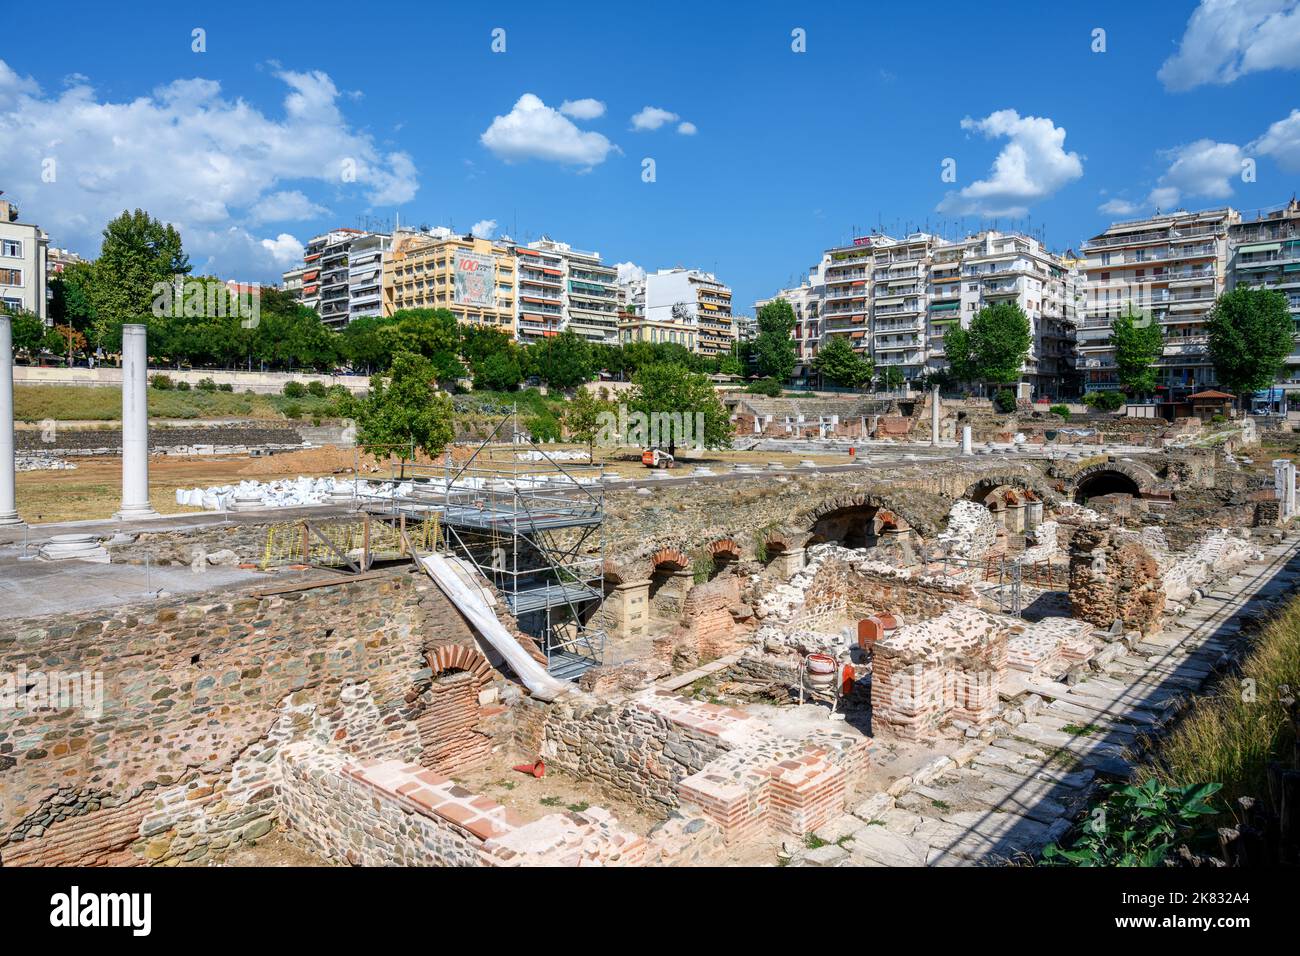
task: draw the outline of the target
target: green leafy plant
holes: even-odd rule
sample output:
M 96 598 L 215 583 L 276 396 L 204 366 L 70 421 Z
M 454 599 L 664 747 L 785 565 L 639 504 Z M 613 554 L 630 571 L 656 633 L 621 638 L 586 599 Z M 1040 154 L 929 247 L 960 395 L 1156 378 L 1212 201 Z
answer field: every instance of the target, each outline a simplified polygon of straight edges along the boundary
M 1007 414 L 1015 410 L 1017 401 L 1015 392 L 1009 389 L 1001 389 L 995 395 L 992 401 L 995 408 L 1000 413 Z
M 282 389 L 282 393 L 285 398 L 297 399 L 305 397 L 307 393 L 307 389 L 302 383 L 295 380 L 292 380 L 285 383 Z
M 173 380 L 168 376 L 164 374 L 154 374 L 149 377 L 149 382 L 151 387 L 157 390 L 163 391 L 172 390 L 174 386 Z
M 1179 844 L 1195 837 L 1199 823 L 1218 812 L 1210 801 L 1221 788 L 1219 783 L 1195 784 L 1183 787 L 1169 786 L 1153 776 L 1139 785 L 1110 785 L 1103 790 L 1103 799 L 1077 828 L 1074 840 L 1067 849 L 1053 843 L 1044 848 L 1043 861 L 1048 864 L 1095 867 L 1138 866 L 1158 866 Z
M 1058 415 L 1064 420 L 1068 422 L 1071 414 L 1069 407 L 1063 404 L 1054 404 L 1049 409 L 1050 413 Z

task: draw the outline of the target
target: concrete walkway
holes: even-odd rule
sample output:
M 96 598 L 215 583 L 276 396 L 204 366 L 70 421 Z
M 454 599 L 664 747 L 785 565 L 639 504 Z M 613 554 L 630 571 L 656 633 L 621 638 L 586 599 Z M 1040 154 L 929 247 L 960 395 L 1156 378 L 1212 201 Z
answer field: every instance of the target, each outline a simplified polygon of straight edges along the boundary
M 830 845 L 795 854 L 797 865 L 940 866 L 995 865 L 1017 857 L 1036 856 L 1046 844 L 1064 837 L 1078 813 L 1087 807 L 1099 781 L 1126 778 L 1132 766 L 1129 748 L 1146 734 L 1159 733 L 1214 675 L 1241 641 L 1239 615 L 1294 596 L 1300 576 L 1300 536 L 1264 547 L 1264 560 L 1220 585 L 1158 634 L 1131 642 L 1101 668 L 1073 687 L 1047 680 L 1028 683 L 996 723 L 991 738 L 974 740 L 949 757 L 940 757 L 817 833 Z

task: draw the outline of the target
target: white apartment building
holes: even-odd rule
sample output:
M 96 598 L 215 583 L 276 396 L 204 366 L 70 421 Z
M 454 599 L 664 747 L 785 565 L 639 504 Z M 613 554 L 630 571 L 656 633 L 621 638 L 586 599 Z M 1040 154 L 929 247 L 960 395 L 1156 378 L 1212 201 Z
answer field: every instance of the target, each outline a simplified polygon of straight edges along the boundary
M 896 366 L 907 380 L 914 380 L 925 370 L 927 363 L 927 314 L 929 302 L 931 258 L 936 249 L 948 245 L 944 240 L 926 233 L 916 233 L 900 240 L 876 236 L 872 242 L 870 350 L 878 370 Z
M 1290 312 L 1296 324 L 1296 347 L 1288 357 L 1280 384 L 1289 392 L 1300 392 L 1300 205 L 1294 197 L 1285 207 L 1258 215 L 1254 220 L 1243 220 L 1228 227 L 1231 247 L 1230 272 L 1230 287 L 1276 288 L 1286 295 Z
M 1131 308 L 1138 313 L 1149 314 L 1162 328 L 1165 344 L 1158 366 L 1158 391 L 1165 400 L 1176 400 L 1214 383 L 1214 370 L 1207 352 L 1206 315 L 1228 284 L 1229 230 L 1240 221 L 1240 214 L 1230 207 L 1196 212 L 1181 211 L 1115 223 L 1083 244 L 1086 276 L 1084 311 L 1078 330 L 1079 365 L 1085 391 L 1119 388 L 1110 338 L 1111 322 Z
M 851 244 L 830 249 L 810 272 L 810 282 L 796 290 L 784 290 L 776 296 L 805 303 L 795 334 L 801 362 L 810 362 L 821 344 L 834 336 L 844 336 L 858 352 L 872 357 L 878 369 L 897 367 L 907 380 L 947 367 L 943 337 L 955 322 L 967 327 L 980 309 L 1000 301 L 1014 301 L 1029 318 L 1033 343 L 1022 374 L 1041 396 L 1057 397 L 1071 386 L 1074 375 L 1073 347 L 1080 274 L 1071 264 L 1049 252 L 1034 237 L 988 231 L 955 243 L 922 232 L 900 239 L 879 235 L 856 237 Z
M 347 323 L 363 317 L 379 317 L 382 313 L 382 278 L 384 257 L 392 245 L 392 235 L 371 233 L 352 239 L 348 253 L 347 287 L 348 291 Z
M 1058 256 L 1044 249 L 1038 240 L 1024 235 L 986 231 L 963 241 L 936 248 L 932 267 L 929 336 L 929 365 L 940 368 L 944 363 L 943 336 L 953 319 L 959 319 L 965 328 L 981 309 L 1004 301 L 1016 304 L 1030 321 L 1031 349 L 1022 369 L 1022 380 L 1032 386 L 1036 397 L 1058 398 L 1075 383 L 1074 347 L 1080 275 Z
M 844 336 L 858 353 L 870 355 L 870 303 L 874 237 L 862 237 L 853 240 L 852 244 L 827 250 L 823 257 L 822 273 L 823 281 L 823 293 L 820 306 L 820 342 L 831 336 Z
M 633 289 L 629 298 L 629 305 L 638 322 L 635 329 L 630 326 L 631 318 L 625 318 L 620 327 L 621 341 L 656 340 L 639 335 L 636 330 L 643 327 L 660 341 L 678 341 L 703 355 L 720 355 L 729 352 L 736 337 L 731 304 L 731 290 L 712 274 L 698 270 L 669 269 L 646 275 L 642 288 Z
M 48 237 L 37 225 L 19 222 L 19 211 L 13 203 L 0 198 L 0 304 L 9 310 L 33 313 L 48 324 Z
M 619 291 L 616 268 L 602 264 L 600 253 L 580 251 L 544 236 L 541 240 L 513 248 L 518 261 L 520 287 L 517 329 L 519 340 L 525 344 L 568 329 L 595 344 L 616 344 L 619 340 Z

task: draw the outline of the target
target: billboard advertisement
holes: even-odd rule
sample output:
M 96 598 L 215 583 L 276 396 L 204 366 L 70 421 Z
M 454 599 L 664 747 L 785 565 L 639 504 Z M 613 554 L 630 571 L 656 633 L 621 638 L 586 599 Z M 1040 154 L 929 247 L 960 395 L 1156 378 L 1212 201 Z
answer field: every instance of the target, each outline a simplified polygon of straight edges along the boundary
M 462 250 L 457 250 L 454 259 L 454 300 L 456 304 L 486 309 L 495 309 L 495 272 L 493 256 Z

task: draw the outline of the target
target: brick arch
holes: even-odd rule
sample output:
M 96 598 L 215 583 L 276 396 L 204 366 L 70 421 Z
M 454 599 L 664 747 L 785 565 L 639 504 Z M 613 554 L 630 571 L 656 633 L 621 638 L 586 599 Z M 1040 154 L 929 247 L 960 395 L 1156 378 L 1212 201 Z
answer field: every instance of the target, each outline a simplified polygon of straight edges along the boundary
M 1076 501 L 1089 496 L 1085 493 L 1089 488 L 1106 487 L 1127 491 L 1137 497 L 1145 496 L 1156 490 L 1160 482 L 1155 473 L 1145 466 L 1133 461 L 1108 461 L 1088 465 L 1078 470 L 1071 479 L 1070 490 L 1072 496 Z
M 464 671 L 470 673 L 479 682 L 486 680 L 492 669 L 486 657 L 477 649 L 458 644 L 447 644 L 438 647 L 427 654 L 428 663 L 435 677 L 444 673 L 456 671 Z
M 741 556 L 741 550 L 738 544 L 732 538 L 720 538 L 708 544 L 705 549 L 713 559 L 739 560 Z
M 794 551 L 806 546 L 812 536 L 810 532 L 780 529 L 769 532 L 763 539 L 764 549 L 769 555 Z
M 649 564 L 652 571 L 656 571 L 661 569 L 682 571 L 690 569 L 692 565 L 691 559 L 681 550 L 673 547 L 666 547 L 654 552 L 649 559 Z
M 1047 500 L 1051 494 L 1051 489 L 1044 483 L 1035 481 L 1028 476 L 1017 474 L 986 475 L 969 485 L 961 497 L 967 500 L 983 505 L 991 495 L 1012 492 L 1021 500 Z
M 797 520 L 811 531 L 821 519 L 841 511 L 871 509 L 876 509 L 878 514 L 882 511 L 889 513 L 895 526 L 901 529 L 909 529 L 926 526 L 926 522 L 914 518 L 906 506 L 900 506 L 888 496 L 871 493 L 851 492 L 830 497 L 799 514 Z

